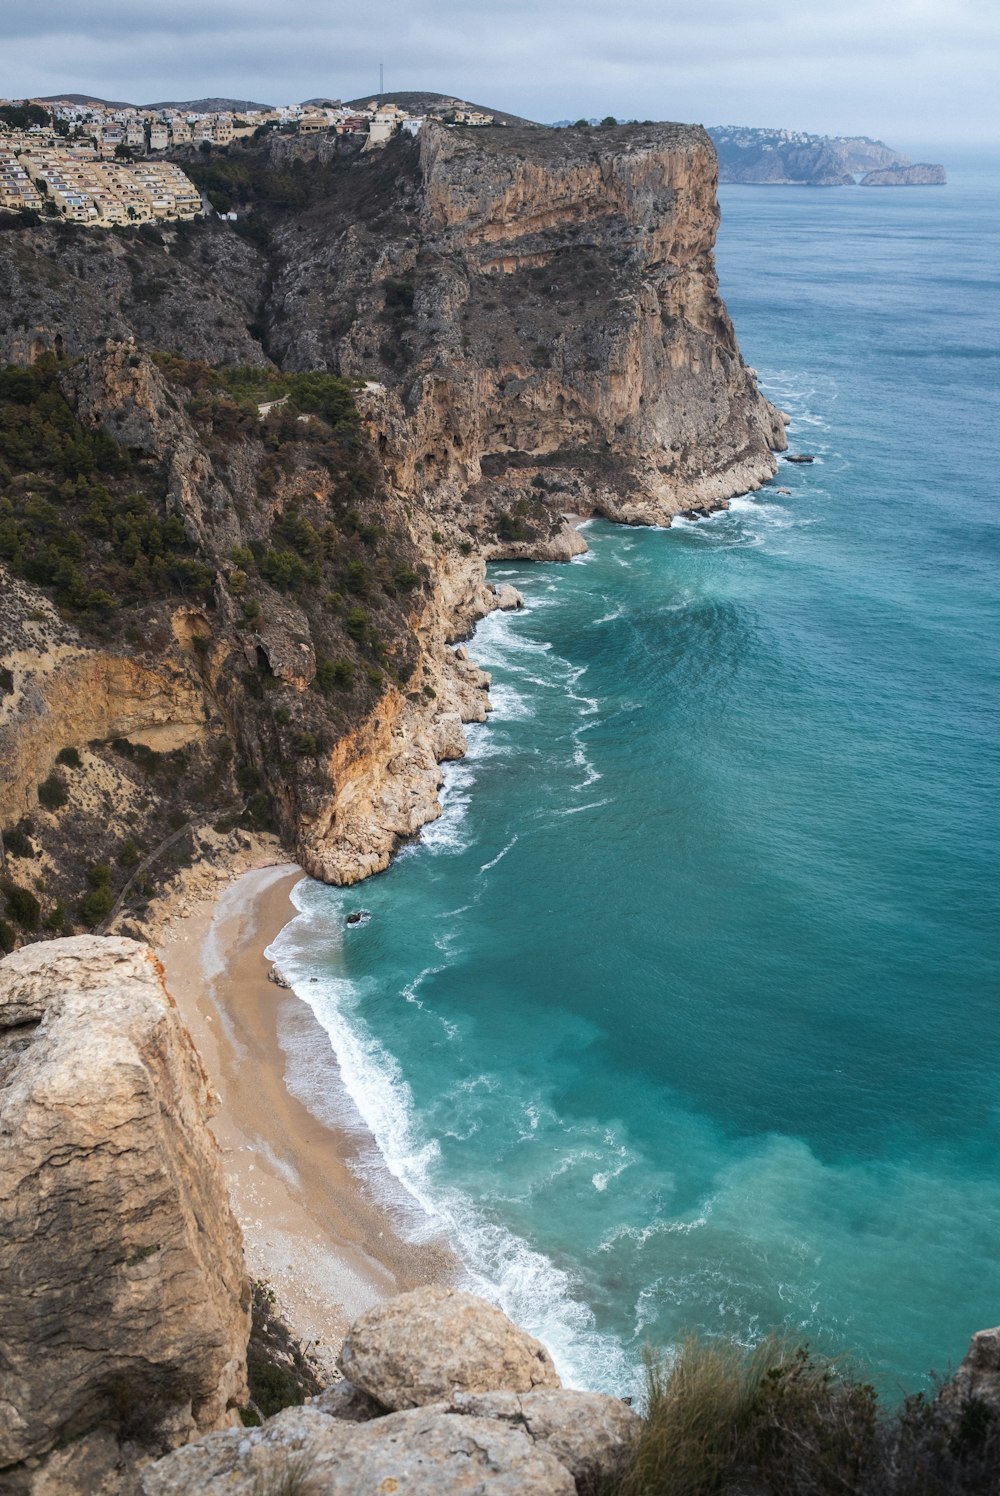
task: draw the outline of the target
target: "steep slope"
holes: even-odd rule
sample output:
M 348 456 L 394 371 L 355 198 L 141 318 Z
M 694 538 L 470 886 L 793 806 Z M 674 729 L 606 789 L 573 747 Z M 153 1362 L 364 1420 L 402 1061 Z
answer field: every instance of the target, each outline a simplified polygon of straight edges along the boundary
M 270 346 L 281 363 L 326 364 L 350 375 L 377 376 L 390 392 L 379 433 L 380 447 L 396 482 L 407 491 L 446 493 L 479 529 L 503 527 L 502 540 L 537 539 L 544 530 L 531 514 L 598 510 L 619 519 L 663 522 L 680 509 L 715 503 L 772 475 L 771 448 L 784 445 L 783 424 L 755 389 L 719 294 L 711 251 L 718 223 L 714 152 L 702 129 L 665 125 L 603 130 L 455 130 L 426 126 L 418 149 L 401 144 L 379 169 L 399 173 L 392 214 L 357 218 L 333 237 L 325 206 L 276 232 L 284 252 L 271 297 Z M 346 332 L 319 311 L 332 304 L 351 309 Z
M 484 716 L 486 680 L 453 644 L 500 598 L 485 583 L 484 560 L 505 555 L 564 558 L 583 548 L 567 512 L 658 524 L 767 481 L 784 438 L 781 416 L 759 395 L 720 297 L 711 250 L 718 221 L 713 148 L 701 128 L 670 125 L 590 130 L 449 129 L 429 121 L 421 136 L 363 156 L 335 141 L 280 137 L 189 164 L 207 192 L 238 221 L 108 233 L 52 225 L 0 233 L 0 354 L 34 372 L 9 376 L 0 445 L 0 557 L 20 580 L 5 611 L 6 649 L 15 654 L 0 721 L 15 768 L 1 808 L 20 888 L 38 879 L 30 848 L 63 848 L 45 873 L 67 898 L 28 916 L 28 924 L 86 917 L 74 901 L 91 878 L 91 915 L 124 880 L 100 870 L 136 853 L 101 821 L 101 795 L 86 793 L 89 819 L 38 798 L 65 750 L 117 800 L 122 755 L 170 754 L 173 820 L 224 813 L 273 823 L 312 873 L 347 883 L 385 866 L 396 843 L 438 812 L 439 760 L 464 752 L 463 722 Z M 135 843 L 147 854 L 167 828 L 137 800 Z M 154 812 L 164 804 L 163 776 L 146 797 Z

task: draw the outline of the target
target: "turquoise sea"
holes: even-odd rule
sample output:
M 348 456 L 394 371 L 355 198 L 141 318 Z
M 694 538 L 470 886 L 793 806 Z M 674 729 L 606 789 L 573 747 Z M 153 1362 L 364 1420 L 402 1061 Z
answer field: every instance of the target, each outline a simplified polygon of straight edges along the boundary
M 769 396 L 792 414 L 791 447 L 818 455 L 711 519 L 649 531 L 588 524 L 589 553 L 572 564 L 494 567 L 526 594 L 525 612 L 486 619 L 469 648 L 495 679 L 491 721 L 470 731 L 470 756 L 448 770 L 444 814 L 380 877 L 350 891 L 300 884 L 299 915 L 272 950 L 331 1036 L 355 1108 L 414 1201 L 404 1226 L 414 1237 L 446 1229 L 477 1286 L 547 1342 L 570 1382 L 617 1392 L 634 1391 L 643 1343 L 667 1344 L 691 1327 L 749 1342 L 771 1326 L 857 1359 L 889 1392 L 960 1359 L 972 1330 L 1000 1321 L 1000 966 L 998 962 L 1000 613 L 996 575 L 1000 536 L 1000 199 L 997 175 L 969 170 L 940 190 L 722 189 L 720 280 L 745 353 Z M 319 1109 L 334 1105 L 301 1055 L 292 1081 Z M 347 929 L 346 913 L 361 907 L 371 918 Z

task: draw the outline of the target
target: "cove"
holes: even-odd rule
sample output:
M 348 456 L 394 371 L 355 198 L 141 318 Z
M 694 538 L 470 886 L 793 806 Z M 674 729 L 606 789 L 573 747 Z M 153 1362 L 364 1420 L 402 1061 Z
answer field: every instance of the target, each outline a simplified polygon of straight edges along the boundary
M 634 1390 L 643 1343 L 666 1344 L 691 1327 L 748 1341 L 774 1325 L 825 1350 L 849 1351 L 889 1390 L 959 1358 L 972 1331 L 997 1319 L 1000 1183 L 997 1179 L 997 686 L 997 273 L 988 252 L 998 213 L 987 182 L 958 172 L 941 192 L 808 194 L 792 189 L 724 188 L 719 275 L 743 345 L 768 395 L 792 415 L 791 445 L 818 458 L 711 518 L 658 531 L 587 525 L 588 554 L 568 566 L 497 566 L 526 595 L 525 612 L 485 619 L 469 651 L 494 677 L 492 719 L 470 731 L 470 756 L 448 769 L 443 815 L 378 878 L 347 892 L 302 884 L 299 915 L 274 947 L 283 969 L 330 1033 L 348 1089 L 383 1158 L 415 1197 L 411 1233 L 448 1230 L 477 1286 L 552 1347 L 568 1380 L 605 1390 Z M 361 906 L 372 917 L 347 929 L 346 913 Z M 309 1094 L 308 1056 L 292 1080 Z

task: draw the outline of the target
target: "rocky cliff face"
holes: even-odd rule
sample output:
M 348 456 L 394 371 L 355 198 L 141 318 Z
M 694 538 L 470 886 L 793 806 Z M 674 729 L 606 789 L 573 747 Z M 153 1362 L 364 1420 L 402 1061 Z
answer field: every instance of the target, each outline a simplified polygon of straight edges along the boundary
M 250 211 L 242 237 L 217 222 L 125 236 L 55 226 L 0 234 L 0 350 L 24 365 L 55 355 L 53 379 L 80 430 L 111 435 L 160 526 L 157 553 L 140 537 L 120 540 L 132 571 L 107 566 L 100 548 L 118 544 L 117 494 L 96 500 L 107 527 L 96 532 L 80 476 L 67 502 L 81 505 L 72 558 L 55 547 L 48 572 L 29 553 L 68 496 L 57 469 L 48 473 L 31 452 L 9 468 L 10 524 L 0 523 L 0 551 L 59 603 L 64 618 L 37 630 L 46 596 L 24 596 L 3 724 L 16 764 L 2 816 L 30 816 L 51 833 L 36 794 L 62 746 L 101 753 L 109 741 L 176 743 L 203 760 L 204 798 L 237 795 L 224 757 L 231 753 L 245 807 L 266 800 L 277 825 L 311 873 L 347 883 L 385 866 L 396 842 L 438 812 L 439 760 L 464 752 L 463 722 L 483 718 L 486 680 L 450 646 L 499 600 L 485 582 L 484 561 L 502 556 L 563 559 L 583 548 L 566 512 L 661 524 L 680 510 L 716 505 L 771 476 L 784 425 L 744 365 L 714 276 L 715 154 L 703 130 L 669 125 L 600 130 L 452 130 L 430 123 L 422 136 L 358 159 L 301 143 L 302 160 L 290 162 L 287 139 L 225 157 L 210 169 Z M 299 386 L 291 406 L 258 418 L 245 375 L 228 383 L 205 363 L 257 366 L 261 383 L 315 369 L 357 379 L 358 425 Z M 101 585 L 139 595 L 96 630 L 66 631 Z M 8 426 L 48 430 L 16 394 Z M 82 552 L 94 575 L 72 580 Z
M 0 962 L 0 1468 L 0 1485 L 15 1479 L 15 1467 L 110 1424 L 127 1438 L 161 1451 L 237 1421 L 235 1409 L 246 1400 L 246 1355 L 250 1300 L 240 1233 L 229 1207 L 215 1143 L 207 1127 L 214 1095 L 150 950 L 131 941 L 84 936 L 25 948 Z
M 307 221 L 274 285 L 282 357 L 318 359 L 365 378 L 376 372 L 387 393 L 382 412 L 373 412 L 380 449 L 397 484 L 409 492 L 433 492 L 459 524 L 505 546 L 545 538 L 565 508 L 631 520 L 663 522 L 681 509 L 719 502 L 773 474 L 772 448 L 784 446 L 783 425 L 744 365 L 719 292 L 712 254 L 718 219 L 715 152 L 702 129 L 670 125 L 603 130 L 452 130 L 429 124 L 418 146 L 399 146 L 396 233 L 387 240 L 378 216 L 324 242 L 322 220 Z M 338 338 L 317 315 L 305 282 L 332 301 L 353 306 L 350 330 Z

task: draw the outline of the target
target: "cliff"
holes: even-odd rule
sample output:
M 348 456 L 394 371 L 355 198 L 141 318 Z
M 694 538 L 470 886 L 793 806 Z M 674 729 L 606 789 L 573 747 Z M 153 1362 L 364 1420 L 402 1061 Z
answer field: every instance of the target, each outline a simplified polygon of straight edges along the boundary
M 84 936 L 26 948 L 0 961 L 0 1473 L 0 1486 L 15 1490 L 15 1468 L 58 1447 L 75 1446 L 65 1464 L 118 1459 L 102 1428 L 157 1453 L 239 1420 L 234 1409 L 247 1400 L 246 1361 L 250 1298 L 239 1229 L 230 1211 L 215 1144 L 207 1126 L 215 1098 L 149 949 L 130 941 Z M 75 1489 L 97 1489 L 82 1477 Z
M 341 373 L 376 379 L 387 391 L 381 409 L 372 410 L 379 448 L 393 481 L 406 491 L 427 494 L 458 531 L 480 534 L 489 555 L 543 542 L 564 509 L 661 524 L 682 508 L 717 503 L 773 474 L 772 447 L 784 446 L 783 423 L 755 388 L 719 294 L 711 250 L 718 224 L 715 153 L 700 128 L 664 125 L 603 130 L 451 130 L 429 123 L 417 145 L 402 144 L 378 169 L 399 172 L 398 225 L 377 214 L 330 238 L 328 217 L 318 212 L 294 228 L 278 228 L 287 268 L 275 279 L 273 345 L 281 361 L 335 364 Z M 317 313 L 316 295 L 325 303 L 352 307 L 351 327 L 341 336 Z
M 710 507 L 771 477 L 784 426 L 743 363 L 718 287 L 711 250 L 718 222 L 713 147 L 702 129 L 671 124 L 603 130 L 447 129 L 430 121 L 421 136 L 360 157 L 332 142 L 278 138 L 191 166 L 215 201 L 238 208 L 239 220 L 110 234 L 59 225 L 0 233 L 0 350 L 18 366 L 0 390 L 0 562 L 12 573 L 0 619 L 10 665 L 0 683 L 0 734 L 14 766 L 1 808 L 15 896 L 1 938 L 95 923 L 129 882 L 127 871 L 198 819 L 276 828 L 310 872 L 348 883 L 385 866 L 396 843 L 438 812 L 439 760 L 464 752 L 462 724 L 487 712 L 486 680 L 454 645 L 500 599 L 485 581 L 484 561 L 503 556 L 566 559 L 584 546 L 566 512 L 664 524 L 681 509 Z M 159 875 L 154 865 L 130 900 L 140 905 Z

